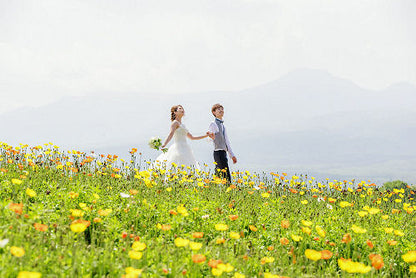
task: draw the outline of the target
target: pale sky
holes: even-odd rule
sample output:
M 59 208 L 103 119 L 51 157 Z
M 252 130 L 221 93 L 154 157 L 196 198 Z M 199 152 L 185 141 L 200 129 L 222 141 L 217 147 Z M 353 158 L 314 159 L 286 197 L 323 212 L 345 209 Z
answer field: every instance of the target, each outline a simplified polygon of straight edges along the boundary
M 118 0 L 111 1 L 105 0 L 40 0 L 26 1 L 0 0 L 0 113 L 23 106 L 35 106 L 54 101 L 64 96 L 104 93 L 135 93 L 158 92 L 168 93 L 199 92 L 217 90 L 241 90 L 275 80 L 286 73 L 298 68 L 313 68 L 326 70 L 334 75 L 348 79 L 365 88 L 382 89 L 396 82 L 409 82 L 416 85 L 416 1 L 412 0 L 289 0 L 154 0 L 148 1 Z

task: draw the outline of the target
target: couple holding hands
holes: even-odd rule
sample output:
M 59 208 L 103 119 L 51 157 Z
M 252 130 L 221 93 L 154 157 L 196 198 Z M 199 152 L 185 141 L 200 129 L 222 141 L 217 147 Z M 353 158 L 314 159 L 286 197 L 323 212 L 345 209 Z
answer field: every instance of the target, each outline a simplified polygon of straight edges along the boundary
M 170 132 L 162 146 L 162 150 L 173 139 L 174 143 L 166 152 L 161 154 L 155 161 L 166 163 L 168 167 L 174 163 L 178 165 L 182 165 L 194 167 L 198 167 L 191 148 L 187 142 L 187 138 L 194 140 L 198 140 L 210 137 L 212 140 L 214 146 L 214 150 L 213 154 L 216 165 L 216 174 L 220 169 L 219 173 L 231 183 L 231 177 L 228 164 L 227 151 L 234 164 L 237 163 L 237 158 L 233 153 L 231 148 L 226 129 L 223 122 L 224 110 L 223 106 L 220 104 L 214 104 L 211 110 L 215 118 L 215 119 L 210 125 L 206 135 L 194 137 L 181 122 L 185 112 L 184 108 L 180 105 L 173 106 L 171 109 L 171 120 L 172 122 Z

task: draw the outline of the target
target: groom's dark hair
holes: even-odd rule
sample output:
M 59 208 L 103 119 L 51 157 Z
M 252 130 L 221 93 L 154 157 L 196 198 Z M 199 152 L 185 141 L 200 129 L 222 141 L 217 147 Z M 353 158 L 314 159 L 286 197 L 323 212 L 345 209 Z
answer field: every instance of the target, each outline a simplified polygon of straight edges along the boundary
M 224 107 L 220 104 L 218 103 L 213 105 L 211 110 L 213 115 L 215 116 L 214 113 L 215 110 L 219 108 L 223 108 Z

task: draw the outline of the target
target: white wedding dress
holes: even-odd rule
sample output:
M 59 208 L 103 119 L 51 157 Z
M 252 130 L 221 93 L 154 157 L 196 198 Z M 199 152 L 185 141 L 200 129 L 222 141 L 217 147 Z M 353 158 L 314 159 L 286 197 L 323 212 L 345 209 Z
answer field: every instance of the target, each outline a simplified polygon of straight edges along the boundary
M 163 153 L 156 158 L 156 164 L 159 164 L 160 166 L 164 166 L 168 169 L 172 168 L 172 163 L 175 163 L 180 168 L 182 164 L 186 167 L 191 167 L 199 169 L 199 167 L 194 157 L 193 151 L 187 141 L 187 137 L 188 131 L 186 127 L 181 123 L 175 131 L 172 139 L 174 143 L 173 143 L 166 153 Z

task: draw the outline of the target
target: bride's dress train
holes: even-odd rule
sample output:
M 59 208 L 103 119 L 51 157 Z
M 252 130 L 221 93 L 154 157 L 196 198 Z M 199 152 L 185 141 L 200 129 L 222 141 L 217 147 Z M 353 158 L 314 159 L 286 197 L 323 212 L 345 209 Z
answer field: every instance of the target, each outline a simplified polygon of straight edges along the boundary
M 181 123 L 180 126 L 176 129 L 172 138 L 174 142 L 167 152 L 160 155 L 156 158 L 156 163 L 169 169 L 172 167 L 172 163 L 175 163 L 179 167 L 183 165 L 199 169 L 198 163 L 196 161 L 192 150 L 190 146 L 187 141 L 187 137 L 188 131 L 186 127 Z

